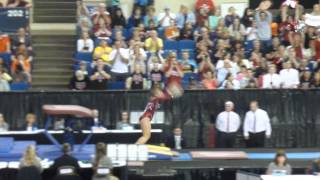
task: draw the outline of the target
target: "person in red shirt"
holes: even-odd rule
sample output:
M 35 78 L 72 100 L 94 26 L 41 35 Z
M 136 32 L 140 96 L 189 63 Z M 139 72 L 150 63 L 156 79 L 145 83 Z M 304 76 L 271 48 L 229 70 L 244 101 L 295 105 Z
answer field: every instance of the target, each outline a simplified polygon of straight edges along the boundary
M 318 31 L 317 34 L 317 38 L 314 43 L 314 45 L 315 59 L 316 61 L 320 62 L 320 31 Z
M 203 25 L 207 20 L 210 13 L 211 12 L 213 11 L 215 7 L 214 6 L 213 0 L 197 0 L 195 6 L 197 13 L 197 22 L 199 26 L 203 26 Z
M 164 71 L 166 75 L 167 79 L 166 85 L 167 84 L 176 83 L 180 85 L 181 85 L 182 82 L 181 82 L 184 75 L 183 71 L 183 67 L 181 65 L 177 60 L 176 55 L 175 53 L 171 53 L 168 59 L 164 65 Z
M 10 53 L 10 39 L 8 35 L 6 34 L 0 34 L 0 53 Z
M 212 71 L 208 71 L 203 75 L 204 79 L 202 80 L 202 84 L 204 88 L 209 90 L 213 90 L 217 89 L 218 83 L 218 82 L 214 76 L 213 72 Z

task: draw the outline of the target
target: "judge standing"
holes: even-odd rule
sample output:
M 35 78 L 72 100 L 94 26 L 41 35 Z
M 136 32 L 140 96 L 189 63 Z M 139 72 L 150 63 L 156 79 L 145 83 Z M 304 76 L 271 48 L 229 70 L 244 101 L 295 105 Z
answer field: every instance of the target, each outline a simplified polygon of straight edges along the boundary
M 230 101 L 226 101 L 228 102 L 225 102 L 225 111 L 221 112 L 217 117 L 216 121 L 217 135 L 217 144 L 218 148 L 233 148 L 235 143 L 236 135 L 241 123 L 240 120 L 240 116 L 236 113 L 233 111 L 234 107 L 234 103 Z
M 258 103 L 257 101 L 252 101 L 250 104 L 250 111 L 247 112 L 245 116 L 243 131 L 244 129 L 244 136 L 247 142 L 247 147 L 252 148 L 257 148 L 264 147 L 265 141 L 266 138 L 270 138 L 271 136 L 271 126 L 269 117 L 266 111 L 263 110 L 259 108 Z

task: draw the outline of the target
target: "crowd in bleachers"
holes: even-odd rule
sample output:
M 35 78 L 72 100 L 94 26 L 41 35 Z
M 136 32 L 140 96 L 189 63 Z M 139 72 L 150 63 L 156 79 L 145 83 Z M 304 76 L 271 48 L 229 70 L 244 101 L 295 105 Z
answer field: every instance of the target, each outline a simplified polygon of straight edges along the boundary
M 306 14 L 302 5 L 295 1 L 294 7 L 290 7 L 284 3 L 280 9 L 279 16 L 274 16 L 267 7 L 254 10 L 247 8 L 243 15 L 238 14 L 234 7 L 230 7 L 226 16 L 221 17 L 221 8 L 211 1 L 203 0 L 197 0 L 194 10 L 182 4 L 179 12 L 172 12 L 169 6 L 165 7 L 162 12 L 156 12 L 152 1 L 142 1 L 136 0 L 130 17 L 126 18 L 117 3 L 109 7 L 102 3 L 93 8 L 81 2 L 78 3 L 78 20 L 77 31 L 79 36 L 74 75 L 70 82 L 70 88 L 75 90 L 94 89 L 148 89 L 155 85 L 163 86 L 168 79 L 176 78 L 188 89 L 232 89 L 255 88 L 320 88 L 320 31 L 319 26 L 306 25 Z M 317 18 L 320 14 L 319 4 L 315 4 L 310 16 Z
M 10 89 L 14 90 L 23 89 L 27 89 L 27 88 L 31 82 L 32 59 L 33 55 L 32 44 L 30 35 L 26 32 L 25 28 L 20 28 L 17 32 L 11 35 L 5 33 L 1 33 L 0 38 L 0 91 L 10 91 Z

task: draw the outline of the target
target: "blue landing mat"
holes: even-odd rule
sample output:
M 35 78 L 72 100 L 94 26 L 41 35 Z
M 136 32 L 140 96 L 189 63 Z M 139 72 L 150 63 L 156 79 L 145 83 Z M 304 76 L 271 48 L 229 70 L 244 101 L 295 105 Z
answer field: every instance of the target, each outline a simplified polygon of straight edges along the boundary
M 305 153 L 286 153 L 288 159 L 318 159 L 320 156 L 320 152 L 309 152 Z M 248 153 L 248 159 L 274 159 L 275 155 L 275 153 Z

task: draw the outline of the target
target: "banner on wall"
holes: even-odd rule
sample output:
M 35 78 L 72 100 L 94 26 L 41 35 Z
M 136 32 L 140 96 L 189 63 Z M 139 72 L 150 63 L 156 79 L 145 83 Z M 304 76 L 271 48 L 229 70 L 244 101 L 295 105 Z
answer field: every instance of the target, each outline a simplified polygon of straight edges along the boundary
M 0 8 L 0 31 L 3 32 L 9 32 L 7 33 L 15 32 L 21 27 L 27 27 L 29 24 L 29 16 L 30 18 L 29 10 L 25 8 Z

